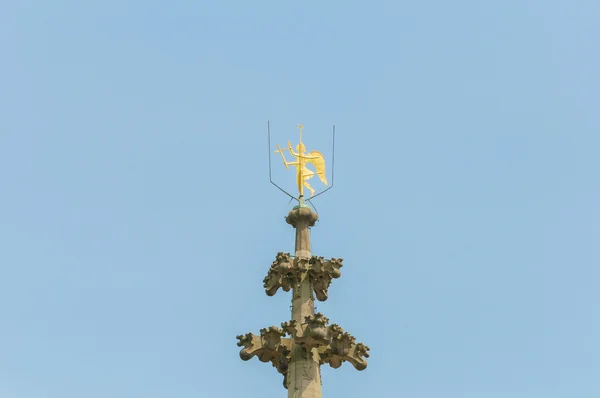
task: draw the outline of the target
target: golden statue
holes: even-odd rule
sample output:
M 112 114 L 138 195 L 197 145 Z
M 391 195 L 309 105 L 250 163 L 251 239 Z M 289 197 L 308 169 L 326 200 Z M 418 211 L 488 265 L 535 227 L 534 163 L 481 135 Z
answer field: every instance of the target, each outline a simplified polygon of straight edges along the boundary
M 308 188 L 311 192 L 311 197 L 314 196 L 315 191 L 308 182 L 310 178 L 314 177 L 315 173 L 319 176 L 320 180 L 327 186 L 328 184 L 325 171 L 325 160 L 323 155 L 318 151 L 314 150 L 307 154 L 306 149 L 302 141 L 302 130 L 303 126 L 299 124 L 300 136 L 300 141 L 297 147 L 296 145 L 297 154 L 293 149 L 291 142 L 288 140 L 288 148 L 281 149 L 277 144 L 278 149 L 275 153 L 279 152 L 287 169 L 291 166 L 295 166 L 296 168 L 298 190 L 301 198 L 304 196 L 304 187 Z M 292 162 L 287 162 L 283 152 L 289 150 L 290 154 L 296 158 L 296 161 Z M 308 162 L 314 165 L 316 171 L 314 172 L 306 167 Z

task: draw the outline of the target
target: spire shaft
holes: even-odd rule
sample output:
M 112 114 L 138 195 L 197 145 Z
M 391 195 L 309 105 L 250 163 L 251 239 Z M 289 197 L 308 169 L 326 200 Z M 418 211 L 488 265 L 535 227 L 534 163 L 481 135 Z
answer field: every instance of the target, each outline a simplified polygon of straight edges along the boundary
M 292 353 L 287 376 L 288 386 L 288 398 L 322 398 L 320 371 L 320 359 L 317 348 L 304 348 L 294 339 L 292 343 Z M 295 256 L 300 261 L 307 261 L 311 258 L 310 245 L 310 227 L 314 226 L 318 216 L 308 207 L 299 206 L 290 212 L 286 220 L 290 224 L 296 229 Z M 314 316 L 314 300 L 313 287 L 309 277 L 304 277 L 298 285 L 293 288 L 292 303 L 292 319 L 302 326 L 306 321 L 306 317 Z

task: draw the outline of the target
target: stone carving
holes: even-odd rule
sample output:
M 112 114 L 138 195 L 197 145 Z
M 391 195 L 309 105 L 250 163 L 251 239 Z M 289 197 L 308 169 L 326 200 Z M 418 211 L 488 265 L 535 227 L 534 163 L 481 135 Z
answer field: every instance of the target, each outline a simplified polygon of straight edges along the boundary
M 237 336 L 238 341 L 237 345 L 242 348 L 240 352 L 240 358 L 246 362 L 255 356 L 262 362 L 271 362 L 278 372 L 284 375 L 283 385 L 287 388 L 287 372 L 290 360 L 291 346 L 291 339 L 283 337 L 287 334 L 287 332 L 273 325 L 272 327 L 261 329 L 259 336 L 249 333 Z
M 323 301 L 327 300 L 328 296 L 328 289 L 331 283 L 332 279 L 341 277 L 341 273 L 340 269 L 343 265 L 343 259 L 332 258 L 331 260 L 326 260 L 322 257 L 313 256 L 309 261 L 309 276 L 311 280 L 314 291 L 318 300 Z
M 271 362 L 273 367 L 284 376 L 283 384 L 287 389 L 287 373 L 291 358 L 292 338 L 306 350 L 307 355 L 311 355 L 312 348 L 317 348 L 320 359 L 320 364 L 328 364 L 333 368 L 339 368 L 345 361 L 349 362 L 358 370 L 366 370 L 369 347 L 361 343 L 356 343 L 355 338 L 338 325 L 334 324 L 327 326 L 329 321 L 322 313 L 306 316 L 304 324 L 300 325 L 294 320 L 282 323 L 282 328 L 274 326 L 260 330 L 260 335 L 247 334 L 237 336 L 239 348 L 243 346 L 240 352 L 241 359 L 247 361 L 255 356 L 262 362 Z M 290 335 L 291 339 L 283 336 Z
M 283 386 L 290 389 L 289 394 L 301 396 L 321 397 L 320 379 L 321 365 L 328 364 L 334 368 L 339 368 L 343 362 L 350 362 L 357 370 L 364 370 L 367 366 L 366 360 L 369 356 L 369 347 L 361 343 L 356 343 L 355 338 L 337 325 L 329 325 L 329 320 L 321 313 L 314 314 L 315 298 L 320 301 L 328 300 L 328 290 L 332 280 L 340 277 L 343 260 L 334 258 L 330 259 L 310 255 L 310 227 L 314 226 L 319 217 L 305 203 L 301 195 L 300 202 L 288 215 L 286 221 L 296 229 L 295 257 L 283 252 L 278 253 L 263 281 L 263 285 L 268 296 L 274 296 L 280 288 L 285 292 L 294 291 L 292 299 L 292 320 L 281 323 L 281 328 L 274 326 L 261 329 L 259 336 L 249 333 L 237 336 L 241 359 L 247 361 L 256 356 L 262 362 L 270 362 L 283 377 Z
M 267 274 L 263 281 L 267 295 L 273 296 L 277 291 L 280 288 L 287 292 L 301 281 L 302 274 L 301 270 L 297 267 L 289 254 L 280 252 L 278 253 Z
M 281 325 L 284 331 L 285 330 L 290 336 L 294 337 L 296 336 L 298 331 L 297 328 L 297 321 L 295 320 L 291 320 L 287 322 L 283 322 Z
M 319 301 L 325 301 L 328 297 L 328 289 L 333 278 L 340 278 L 343 259 L 335 259 L 327 260 L 322 257 L 313 256 L 309 259 L 297 258 L 292 259 L 289 253 L 278 253 L 267 274 L 263 281 L 267 295 L 272 296 L 276 293 L 279 288 L 287 292 L 299 284 L 307 276 L 309 277 L 312 287 Z
M 327 363 L 333 368 L 339 368 L 344 361 L 348 361 L 358 370 L 364 370 L 367 366 L 367 362 L 365 358 L 369 357 L 369 347 L 361 343 L 356 344 L 354 337 L 345 331 L 339 325 L 333 324 L 329 327 L 331 342 L 328 346 L 319 348 L 321 365 Z
M 316 313 L 318 314 L 307 316 L 305 318 L 305 323 L 301 327 L 301 332 L 296 334 L 296 339 L 297 343 L 309 349 L 322 346 L 329 344 L 331 339 L 328 325 L 329 320 L 322 313 Z

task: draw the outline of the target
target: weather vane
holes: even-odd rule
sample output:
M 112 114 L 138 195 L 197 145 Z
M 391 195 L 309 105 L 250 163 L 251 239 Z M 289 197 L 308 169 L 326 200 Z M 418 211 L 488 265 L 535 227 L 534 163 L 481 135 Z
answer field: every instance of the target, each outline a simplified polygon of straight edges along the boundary
M 308 181 L 309 179 L 313 178 L 316 173 L 321 181 L 327 186 L 325 159 L 321 152 L 314 150 L 309 153 L 306 153 L 306 148 L 302 141 L 302 134 L 303 124 L 298 125 L 300 136 L 299 144 L 296 146 L 297 154 L 293 149 L 291 141 L 288 141 L 288 148 L 281 149 L 278 144 L 276 153 L 280 153 L 287 170 L 289 170 L 289 166 L 295 166 L 298 189 L 300 198 L 304 198 L 304 187 L 308 188 L 311 193 L 309 199 L 314 196 L 315 191 Z M 289 163 L 284 156 L 283 151 L 288 151 L 297 160 Z M 310 170 L 307 166 L 307 162 L 311 164 L 315 167 L 315 171 Z
M 271 154 L 270 121 L 268 127 L 269 157 L 269 174 L 270 182 L 280 190 L 294 200 L 298 200 L 300 208 L 306 206 L 305 200 L 309 201 L 314 208 L 314 205 L 311 200 L 333 188 L 334 182 L 335 131 L 335 126 L 333 126 L 332 143 L 331 176 L 331 184 L 328 183 L 326 173 L 326 164 L 324 156 L 321 152 L 314 150 L 308 153 L 302 139 L 302 135 L 303 125 L 298 125 L 300 136 L 298 145 L 294 148 L 289 140 L 287 148 L 282 148 L 278 145 L 274 153 L 279 153 L 287 170 L 291 166 L 295 166 L 297 187 L 300 196 L 296 197 L 289 193 L 274 182 L 271 175 Z M 309 184 L 309 180 L 315 176 L 315 173 L 327 188 L 322 191 L 315 194 L 315 189 Z M 288 162 L 283 151 L 289 151 L 295 160 Z M 304 193 L 305 187 L 311 192 L 310 197 L 305 198 Z M 314 166 L 314 171 L 307 167 L 309 165 Z

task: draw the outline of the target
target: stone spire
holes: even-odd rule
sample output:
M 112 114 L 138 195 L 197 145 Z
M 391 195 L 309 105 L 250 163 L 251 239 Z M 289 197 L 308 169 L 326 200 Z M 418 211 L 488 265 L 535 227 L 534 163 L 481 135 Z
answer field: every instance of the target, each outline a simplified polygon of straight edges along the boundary
M 286 221 L 296 229 L 295 256 L 285 253 L 278 253 L 264 280 L 264 285 L 267 295 L 273 296 L 280 288 L 287 292 L 292 290 L 292 319 L 281 324 L 281 328 L 274 326 L 260 330 L 260 335 L 247 334 L 238 336 L 238 346 L 243 347 L 240 352 L 240 357 L 245 361 L 257 356 L 261 362 L 270 362 L 284 378 L 283 384 L 288 391 L 288 398 L 322 398 L 321 385 L 320 365 L 327 364 L 334 368 L 340 367 L 343 362 L 348 361 L 358 370 L 363 370 L 367 367 L 368 347 L 360 343 L 356 343 L 353 337 L 336 324 L 328 325 L 329 321 L 323 314 L 314 312 L 314 298 L 324 302 L 328 297 L 328 288 L 332 280 L 341 276 L 342 259 L 327 259 L 311 255 L 309 228 L 315 225 L 318 217 L 302 200 L 301 204 L 289 212 Z

